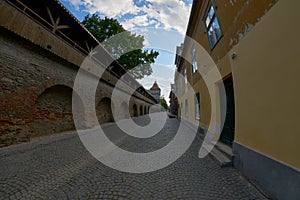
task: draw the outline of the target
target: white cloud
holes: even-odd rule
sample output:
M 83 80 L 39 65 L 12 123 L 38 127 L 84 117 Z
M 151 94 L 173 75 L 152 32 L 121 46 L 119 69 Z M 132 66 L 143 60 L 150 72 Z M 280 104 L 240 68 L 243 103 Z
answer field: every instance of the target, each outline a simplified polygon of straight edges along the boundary
M 145 4 L 141 7 L 135 5 L 134 0 L 65 0 L 72 4 L 76 9 L 79 6 L 84 6 L 86 10 L 90 13 L 98 12 L 106 16 L 116 18 L 116 17 L 121 18 L 125 15 L 128 14 L 134 15 L 128 19 L 123 21 L 122 23 L 126 29 L 131 30 L 137 26 L 142 27 L 146 27 L 150 25 L 168 30 L 173 29 L 178 31 L 183 35 L 185 34 L 186 28 L 188 22 L 189 14 L 191 8 L 191 4 L 186 4 L 181 0 L 148 0 L 147 6 Z M 143 0 L 138 2 L 144 2 Z
M 74 5 L 75 10 L 79 11 L 77 10 L 79 10 L 79 6 L 82 5 L 82 0 L 64 0 L 62 1 L 69 2 L 73 7 Z
M 143 11 L 147 13 L 147 14 L 150 18 L 154 18 L 161 23 L 161 24 L 163 28 L 168 30 L 170 29 L 174 29 L 178 31 L 183 35 L 185 34 L 186 27 L 188 22 L 189 14 L 191 6 L 190 5 L 186 5 L 182 0 L 150 0 L 151 4 L 150 8 L 143 7 Z
M 144 46 L 150 46 L 150 42 L 145 36 L 143 43 Z
M 113 17 L 113 18 L 122 16 L 126 14 L 137 14 L 139 11 L 138 7 L 133 4 L 135 3 L 131 0 L 82 0 L 84 1 L 88 11 L 91 13 L 99 12 L 109 17 Z
M 137 26 L 142 27 L 146 27 L 150 25 L 152 25 L 158 23 L 154 20 L 149 19 L 148 15 L 146 14 L 142 15 L 138 15 L 133 18 L 125 20 L 122 24 L 126 30 L 130 30 L 135 28 Z

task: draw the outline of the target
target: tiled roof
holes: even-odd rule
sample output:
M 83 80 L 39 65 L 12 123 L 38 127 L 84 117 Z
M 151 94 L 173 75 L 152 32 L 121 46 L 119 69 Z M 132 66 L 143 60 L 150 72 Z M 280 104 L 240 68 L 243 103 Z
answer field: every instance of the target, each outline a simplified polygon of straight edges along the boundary
M 153 85 L 150 89 L 151 90 L 161 90 L 158 85 L 156 81 L 155 81 Z

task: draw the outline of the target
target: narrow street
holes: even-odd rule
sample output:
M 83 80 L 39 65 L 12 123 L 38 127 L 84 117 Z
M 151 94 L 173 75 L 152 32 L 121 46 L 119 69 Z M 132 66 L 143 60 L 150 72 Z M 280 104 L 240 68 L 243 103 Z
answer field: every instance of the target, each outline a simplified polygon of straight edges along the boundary
M 300 105 L 299 80 L 300 69 L 299 65 L 300 29 L 297 25 L 300 20 L 300 1 L 256 0 L 171 0 L 167 1 L 149 0 L 0 0 L 0 199 L 73 199 L 233 199 L 259 199 L 300 200 L 300 126 L 295 126 L 299 123 Z
M 259 192 L 240 175 L 236 169 L 231 167 L 221 168 L 210 155 L 202 159 L 197 158 L 202 139 L 196 138 L 186 153 L 175 162 L 165 168 L 153 172 L 137 174 L 121 172 L 110 168 L 93 158 L 85 148 L 75 130 L 63 133 L 36 139 L 29 143 L 12 146 L 0 149 L 0 199 L 215 199 L 266 199 Z M 120 137 L 120 131 L 116 131 L 116 124 L 112 123 L 104 125 L 105 134 L 121 148 L 129 151 L 140 152 L 147 152 L 161 148 L 170 142 L 175 135 L 179 124 L 178 119 L 169 119 L 162 130 L 154 136 L 147 139 L 138 139 L 128 136 Z M 149 122 L 149 118 L 145 117 L 135 118 L 137 124 L 144 125 Z

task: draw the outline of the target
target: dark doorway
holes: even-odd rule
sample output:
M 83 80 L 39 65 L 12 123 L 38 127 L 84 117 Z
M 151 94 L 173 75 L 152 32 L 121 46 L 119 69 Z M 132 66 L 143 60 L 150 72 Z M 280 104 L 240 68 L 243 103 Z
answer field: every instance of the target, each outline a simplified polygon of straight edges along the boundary
M 102 124 L 110 122 L 114 122 L 114 120 L 112 112 L 112 106 L 111 99 L 106 97 L 102 99 L 101 100 L 96 108 L 96 112 L 99 123 Z
M 138 117 L 138 109 L 136 104 L 134 104 L 133 107 L 133 117 Z
M 220 141 L 228 145 L 232 146 L 233 141 L 234 141 L 235 121 L 235 108 L 234 95 L 233 80 L 231 75 L 230 77 L 224 80 L 224 85 L 226 93 L 226 102 L 227 106 L 224 126 L 222 132 L 221 131 Z
M 141 104 L 140 109 L 140 116 L 144 115 L 143 114 L 143 106 Z

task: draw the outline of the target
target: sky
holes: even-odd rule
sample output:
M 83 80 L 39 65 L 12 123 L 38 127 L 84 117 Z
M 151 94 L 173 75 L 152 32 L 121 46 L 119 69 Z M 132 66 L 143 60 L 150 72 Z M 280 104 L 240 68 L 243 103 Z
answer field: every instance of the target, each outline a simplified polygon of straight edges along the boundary
M 159 55 L 154 64 L 152 64 L 153 74 L 138 81 L 148 90 L 156 80 L 162 91 L 162 94 L 168 102 L 169 100 L 170 84 L 174 82 L 175 65 L 174 64 L 176 49 L 183 41 L 187 26 L 192 4 L 192 0 L 60 0 L 80 22 L 82 21 L 87 14 L 92 14 L 96 13 L 102 17 L 108 17 L 117 19 L 123 26 L 126 30 L 145 36 L 144 46 L 145 49 L 152 49 L 159 52 Z

